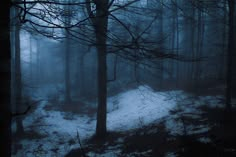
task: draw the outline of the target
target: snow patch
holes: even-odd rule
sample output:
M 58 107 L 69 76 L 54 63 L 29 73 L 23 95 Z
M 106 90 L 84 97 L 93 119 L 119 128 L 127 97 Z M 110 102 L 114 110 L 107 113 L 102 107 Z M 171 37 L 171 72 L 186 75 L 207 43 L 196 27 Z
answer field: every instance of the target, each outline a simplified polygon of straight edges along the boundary
M 156 120 L 168 115 L 169 111 L 176 105 L 175 101 L 172 99 L 167 99 L 168 96 L 169 95 L 163 92 L 155 92 L 151 89 L 145 86 L 141 86 L 137 89 L 131 90 L 114 97 L 110 98 L 108 102 L 108 106 L 112 105 L 114 101 L 118 103 L 117 105 L 118 107 L 117 109 L 112 111 L 108 113 L 107 124 L 109 130 L 124 131 L 139 128 L 151 123 L 155 121 Z
M 189 125 L 186 127 L 181 120 L 181 116 L 185 114 L 195 119 L 198 119 L 201 113 L 199 106 L 205 105 L 216 106 L 220 106 L 220 97 L 199 97 L 197 100 L 189 95 L 181 91 L 160 92 L 156 92 L 147 86 L 139 86 L 138 88 L 124 92 L 115 96 L 108 98 L 107 128 L 111 131 L 131 131 L 129 130 L 140 128 L 153 123 L 158 123 L 162 119 L 164 119 L 167 130 L 174 135 L 178 134 L 183 135 L 186 129 L 188 134 L 192 134 L 206 132 L 209 130 L 209 126 L 199 126 Z M 31 113 L 24 119 L 23 123 L 27 131 L 35 131 L 45 136 L 44 138 L 36 139 L 25 139 L 20 142 L 23 148 L 12 157 L 25 156 L 25 157 L 32 156 L 42 156 L 46 157 L 57 156 L 59 157 L 64 156 L 73 149 L 80 147 L 78 140 L 79 135 L 83 145 L 84 140 L 90 137 L 95 133 L 96 123 L 95 117 L 84 116 L 70 113 L 55 111 L 49 111 L 45 110 L 45 106 L 49 103 L 46 101 L 42 101 L 35 111 Z M 120 148 L 109 148 L 102 156 L 116 156 L 121 152 Z M 37 92 L 41 93 L 41 97 L 43 98 L 47 97 L 47 92 L 52 93 L 47 89 L 41 89 Z M 165 156 L 176 156 L 172 152 Z M 98 155 L 93 152 L 90 152 L 90 156 Z M 118 142 L 122 143 L 124 139 L 118 139 Z M 178 111 L 174 114 L 169 114 L 171 110 L 173 112 Z M 15 128 L 15 124 L 13 123 L 12 127 Z M 151 152 L 143 152 L 147 154 Z M 57 91 L 56 88 L 52 89 Z M 135 153 L 130 155 L 135 155 Z

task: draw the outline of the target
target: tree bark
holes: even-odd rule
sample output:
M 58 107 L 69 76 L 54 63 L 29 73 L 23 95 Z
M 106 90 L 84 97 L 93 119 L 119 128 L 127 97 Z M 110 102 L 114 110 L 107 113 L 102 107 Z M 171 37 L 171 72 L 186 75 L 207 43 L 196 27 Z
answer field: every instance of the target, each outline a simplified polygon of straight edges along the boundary
M 193 59 L 194 59 L 196 55 L 195 52 L 195 10 L 194 6 L 192 6 L 191 17 L 192 18 L 191 23 L 191 42 L 190 46 L 191 48 L 190 47 L 192 60 Z M 195 78 L 195 76 L 194 78 L 195 66 L 195 62 L 192 62 L 191 65 L 191 75 L 192 85 L 195 83 L 193 83 Z
M 222 19 L 223 22 L 224 20 L 223 24 L 222 39 L 222 43 L 221 41 L 222 45 L 222 51 L 221 56 L 223 57 L 220 57 L 220 64 L 219 68 L 220 68 L 218 76 L 219 79 L 223 79 L 224 78 L 221 78 L 225 76 L 225 72 L 226 64 L 225 65 L 226 59 L 225 61 L 226 57 L 225 59 L 227 48 L 225 47 L 227 47 L 226 45 L 227 37 L 226 39 L 227 35 L 226 36 L 227 32 L 226 26 L 227 20 L 227 3 L 228 2 L 224 1 L 224 5 L 223 7 L 224 11 L 224 15 Z
M 11 156 L 11 104 L 10 106 L 11 98 L 11 65 L 10 34 L 10 1 L 5 0 L 1 2 L 0 9 L 0 51 L 1 49 L 0 58 L 0 84 L 1 82 L 0 89 L 0 97 L 1 95 L 0 102 L 0 148 L 1 146 L 0 152 L 0 156 L 9 157 Z
M 176 31 L 176 48 L 175 52 L 176 50 L 176 55 L 179 55 L 179 17 L 178 8 L 179 10 L 178 5 L 179 5 L 177 0 L 175 2 L 176 7 L 175 5 L 175 17 L 176 23 L 175 21 L 176 25 L 175 27 Z M 176 87 L 180 86 L 179 85 L 180 77 L 180 63 L 178 62 L 176 62 Z
M 176 23 L 175 10 L 176 6 L 174 5 L 173 4 L 172 17 L 172 22 L 171 20 L 172 24 L 172 29 L 171 36 L 172 34 L 171 39 L 171 50 L 174 54 L 175 50 L 176 42 Z M 173 80 L 175 76 L 174 64 L 174 61 L 173 60 L 169 60 L 169 72 L 170 78 L 168 79 Z
M 66 29 L 65 31 L 66 35 L 65 44 L 65 103 L 70 104 L 71 102 L 71 93 L 70 76 L 70 55 L 71 51 L 70 46 L 71 41 L 70 36 L 71 38 L 69 30 Z M 69 15 L 65 16 L 65 24 L 66 26 L 70 26 L 71 22 L 71 11 L 69 7 L 70 6 L 65 6 L 65 10 L 68 14 Z
M 15 72 L 16 70 L 15 77 L 15 81 L 16 81 L 15 85 L 16 99 L 15 103 L 16 107 L 16 112 L 22 112 L 22 106 L 23 108 L 22 99 L 22 83 L 21 66 L 21 58 L 20 41 L 20 26 L 19 22 L 17 22 L 15 28 L 16 28 L 14 33 L 15 35 Z M 24 133 L 24 129 L 22 121 L 22 116 L 20 116 L 16 118 L 17 129 L 17 133 L 18 135 L 22 135 Z
M 106 135 L 107 131 L 106 123 L 107 115 L 106 116 L 107 108 L 107 104 L 106 100 L 107 96 L 107 67 L 106 62 L 107 52 L 106 43 L 107 37 L 106 37 L 108 21 L 108 0 L 98 0 L 100 1 L 96 1 L 96 21 L 95 26 L 96 40 L 96 44 L 98 59 L 98 68 L 97 72 L 98 76 L 98 103 L 97 114 L 96 135 L 98 137 L 103 137 Z
M 226 82 L 226 109 L 227 111 L 231 111 L 231 103 L 232 87 L 231 89 L 232 81 L 232 62 L 234 50 L 235 39 L 234 34 L 234 18 L 235 4 L 235 0 L 230 0 L 228 1 L 229 9 L 229 15 L 228 13 L 229 18 L 229 22 L 228 39 L 228 47 L 227 64 Z
M 33 81 L 34 77 L 33 79 L 33 44 L 32 46 L 33 42 L 32 40 L 33 40 L 31 35 L 29 39 L 30 41 L 30 61 L 29 65 L 30 75 L 29 79 L 30 77 L 30 83 L 32 86 L 34 82 Z
M 85 82 L 86 84 L 85 79 L 85 69 L 84 62 L 85 56 L 85 52 L 79 52 L 83 54 L 79 54 L 78 59 L 78 64 L 79 70 L 77 71 L 77 75 L 79 88 L 78 87 L 79 91 L 78 92 L 80 97 L 84 98 L 85 97 L 85 93 L 87 93 L 87 90 L 85 90 Z
M 160 41 L 164 40 L 164 37 L 163 28 L 164 25 L 163 18 L 164 20 L 163 15 L 164 17 L 163 13 L 164 15 L 163 9 L 164 11 L 163 6 L 163 0 L 161 0 L 159 3 L 160 14 L 160 18 L 159 27 L 158 26 L 159 30 L 159 37 L 160 35 L 159 40 Z M 164 70 L 163 65 L 164 67 L 164 61 L 162 60 L 160 60 L 160 81 L 159 85 L 161 89 L 162 88 L 164 77 Z M 164 47 L 164 43 L 161 43 L 161 51 Z
M 66 47 L 65 54 L 65 101 L 66 103 L 70 103 L 71 101 L 71 97 L 70 90 L 71 92 L 70 85 L 70 43 L 69 34 L 66 30 L 66 37 L 68 37 L 64 40 L 66 40 L 65 47 Z
M 197 39 L 196 44 L 196 50 L 195 54 L 196 53 L 195 57 L 197 58 L 201 58 L 202 54 L 203 47 L 204 33 L 204 28 L 203 17 L 202 10 L 198 9 L 197 12 L 197 30 L 196 35 Z M 198 86 L 200 82 L 201 70 L 201 62 L 196 62 L 195 65 L 194 73 L 195 87 L 196 92 L 198 92 L 199 88 Z M 198 8 L 201 8 L 202 7 L 200 2 L 198 2 Z

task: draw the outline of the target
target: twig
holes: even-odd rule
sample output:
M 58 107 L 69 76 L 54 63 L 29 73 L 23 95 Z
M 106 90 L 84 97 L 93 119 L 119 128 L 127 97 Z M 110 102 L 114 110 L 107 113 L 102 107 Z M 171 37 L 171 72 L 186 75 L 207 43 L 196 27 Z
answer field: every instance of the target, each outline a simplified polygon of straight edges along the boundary
M 32 103 L 28 106 L 24 112 L 20 112 L 12 113 L 11 114 L 12 119 L 14 117 L 25 115 L 30 111 L 32 105 L 37 104 L 37 103 L 42 101 L 44 100 L 39 100 L 37 101 L 36 101 Z
M 11 117 L 15 117 L 25 115 L 28 113 L 31 108 L 31 106 L 28 106 L 26 110 L 23 112 L 21 112 L 11 113 Z
M 81 151 L 82 155 L 81 153 L 82 157 L 86 157 L 86 155 L 81 142 L 78 130 L 77 131 L 77 137 L 80 147 Z

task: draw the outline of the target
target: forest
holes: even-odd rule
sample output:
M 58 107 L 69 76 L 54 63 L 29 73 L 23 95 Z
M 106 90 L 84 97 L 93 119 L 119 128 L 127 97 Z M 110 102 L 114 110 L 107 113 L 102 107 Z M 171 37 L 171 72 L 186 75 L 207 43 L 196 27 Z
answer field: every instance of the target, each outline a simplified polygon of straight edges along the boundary
M 236 69 L 236 0 L 230 0 L 2 0 L 0 7 L 0 134 L 0 156 L 7 157 L 177 157 L 236 157 Z

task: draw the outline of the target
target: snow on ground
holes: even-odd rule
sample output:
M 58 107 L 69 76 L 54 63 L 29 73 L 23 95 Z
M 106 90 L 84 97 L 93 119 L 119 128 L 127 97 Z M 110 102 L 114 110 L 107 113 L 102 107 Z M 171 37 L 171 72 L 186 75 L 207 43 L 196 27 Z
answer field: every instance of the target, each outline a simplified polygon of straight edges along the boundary
M 176 103 L 173 99 L 168 99 L 169 94 L 168 93 L 160 92 L 155 92 L 150 88 L 146 86 L 141 86 L 136 89 L 128 91 L 117 96 L 113 97 L 108 100 L 108 106 L 114 106 L 115 110 L 112 110 L 114 111 L 108 113 L 108 120 L 107 122 L 108 130 L 117 131 L 124 131 L 139 128 L 151 123 L 167 115 L 170 110 L 174 107 L 175 107 Z
M 199 108 L 205 106 L 212 108 L 223 108 L 222 101 L 223 97 L 221 96 L 202 96 L 194 97 L 185 93 L 180 94 L 182 95 L 178 95 L 178 97 L 176 100 L 176 105 L 174 109 L 179 111 L 175 114 L 170 115 L 166 118 L 166 122 L 165 122 L 167 130 L 170 131 L 170 134 L 175 135 L 179 135 L 188 134 L 188 135 L 207 132 L 209 130 L 211 126 L 205 125 L 198 125 L 186 124 L 183 120 L 184 117 L 189 117 L 193 119 L 197 119 L 201 117 L 201 114 L 203 114 L 203 111 Z
M 45 138 L 39 139 L 25 139 L 21 141 L 22 149 L 15 155 L 12 157 L 31 157 L 38 156 L 51 157 L 55 156 L 59 157 L 63 156 L 73 149 L 79 147 L 78 134 L 82 141 L 92 136 L 95 132 L 96 121 L 95 117 L 91 117 L 56 111 L 47 111 L 43 109 L 47 105 L 48 101 L 43 101 L 34 112 L 29 114 L 23 121 L 26 130 L 34 130 L 45 136 Z M 182 100 L 187 98 L 186 94 L 180 91 L 164 92 L 154 92 L 149 86 L 139 86 L 138 88 L 124 92 L 115 96 L 108 98 L 108 103 L 107 126 L 109 131 L 125 131 L 143 127 L 144 126 L 156 122 L 162 118 L 167 116 L 171 110 L 179 108 L 185 112 L 194 112 L 198 113 L 198 109 L 194 108 L 192 102 L 186 101 L 186 105 L 190 105 L 190 109 L 185 107 L 178 106 L 178 102 L 185 102 Z M 183 132 L 182 128 L 183 128 L 182 124 L 173 117 L 172 117 L 166 121 L 167 128 L 174 134 L 180 134 Z M 105 156 L 109 156 L 111 152 L 107 151 Z M 206 98 L 200 98 L 204 101 L 211 100 Z M 208 127 L 202 126 L 203 132 Z M 197 106 L 201 105 L 200 102 Z
M 57 111 L 46 111 L 42 108 L 48 103 L 45 101 L 40 104 L 40 106 L 31 115 L 27 116 L 23 122 L 26 129 L 30 129 L 35 128 L 34 130 L 47 137 L 42 139 L 36 140 L 23 140 L 22 143 L 23 147 L 23 151 L 20 151 L 16 156 L 32 157 L 33 156 L 43 156 L 47 157 L 58 156 L 63 156 L 69 151 L 74 148 L 79 146 L 78 144 L 77 131 L 82 139 L 87 138 L 93 134 L 95 129 L 95 121 L 91 121 L 88 117 L 76 115 L 73 115 L 73 119 L 64 119 L 66 113 L 61 112 Z

